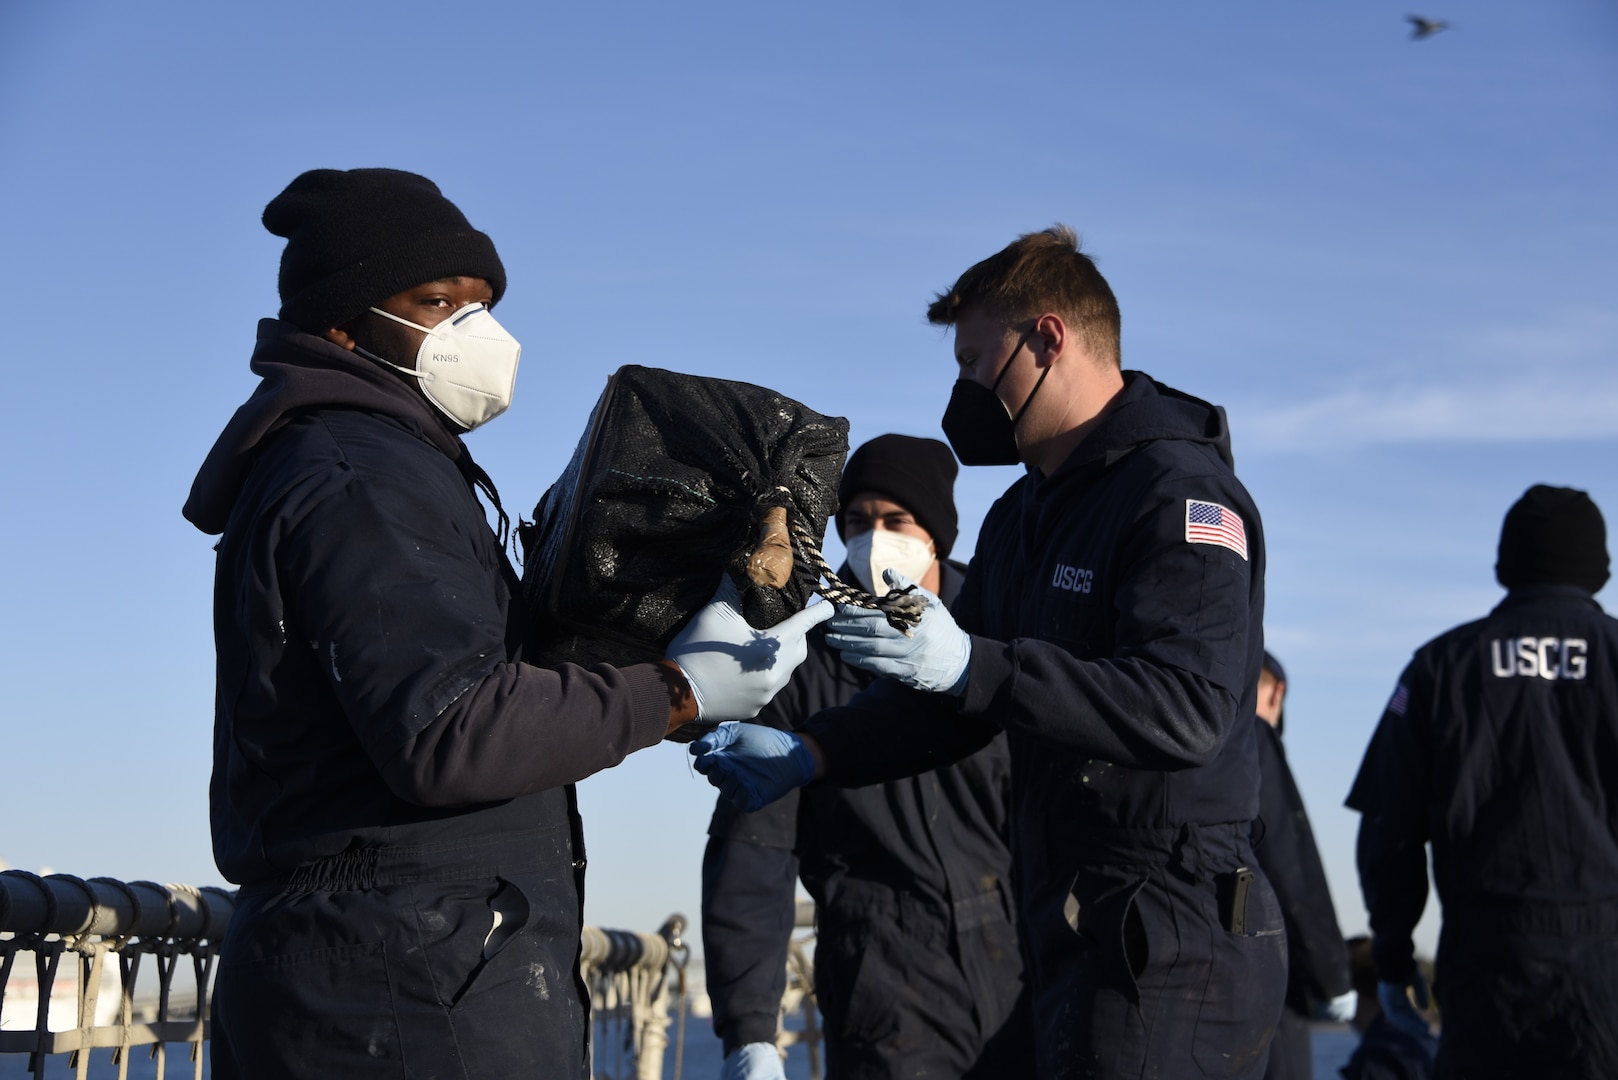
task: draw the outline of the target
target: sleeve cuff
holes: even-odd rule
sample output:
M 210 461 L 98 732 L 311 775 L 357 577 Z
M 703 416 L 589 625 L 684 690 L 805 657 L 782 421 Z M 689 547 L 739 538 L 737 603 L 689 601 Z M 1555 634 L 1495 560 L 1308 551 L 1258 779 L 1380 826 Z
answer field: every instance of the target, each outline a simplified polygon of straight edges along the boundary
M 973 634 L 965 686 L 959 697 L 959 710 L 962 715 L 989 719 L 993 720 L 994 707 L 1004 694 L 1009 692 L 1016 675 L 1016 665 L 1012 649 L 1006 643 Z
M 638 664 L 618 670 L 630 690 L 631 706 L 631 726 L 630 733 L 631 751 L 649 747 L 662 740 L 668 729 L 670 718 L 670 692 L 663 674 L 655 664 Z
M 1373 963 L 1380 981 L 1401 985 L 1408 982 L 1416 968 L 1413 941 L 1408 937 L 1392 941 L 1381 937 L 1373 937 L 1372 949 Z
M 767 1043 L 773 1045 L 776 1033 L 777 1019 L 774 1015 L 743 1015 L 731 1019 L 720 1034 L 724 1047 L 724 1052 L 727 1057 L 741 1047 L 754 1043 Z
M 800 771 L 796 787 L 801 787 L 813 781 L 816 768 L 815 759 L 802 738 L 792 733 L 787 733 L 787 737 L 792 740 L 792 748 L 789 754 L 790 758 Z

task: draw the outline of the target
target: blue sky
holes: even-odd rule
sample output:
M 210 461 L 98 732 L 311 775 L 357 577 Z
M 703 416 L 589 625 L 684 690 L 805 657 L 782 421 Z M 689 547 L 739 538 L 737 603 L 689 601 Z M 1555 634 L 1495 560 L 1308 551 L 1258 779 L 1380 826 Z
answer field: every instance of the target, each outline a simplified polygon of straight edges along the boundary
M 257 317 L 274 314 L 278 242 L 258 224 L 263 205 L 304 168 L 390 165 L 429 174 L 499 246 L 511 280 L 499 317 L 525 344 L 515 406 L 470 442 L 512 508 L 529 508 L 561 469 L 609 372 L 628 362 L 764 383 L 851 421 L 856 442 L 888 430 L 934 435 L 953 377 L 949 340 L 921 317 L 932 293 L 1017 234 L 1063 220 L 1079 230 L 1120 296 L 1125 363 L 1229 408 L 1239 469 L 1263 512 L 1270 551 L 1268 638 L 1292 675 L 1288 748 L 1322 843 L 1345 931 L 1364 928 L 1352 866 L 1354 816 L 1339 807 L 1382 704 L 1413 647 L 1494 604 L 1493 550 L 1504 509 L 1534 481 L 1581 486 L 1618 516 L 1618 9 L 1601 0 L 1525 4 L 1451 0 L 1429 11 L 1455 28 L 1421 43 L 1409 41 L 1404 4 L 632 4 L 487 4 L 472 10 L 413 3 L 127 4 L 14 0 L 0 8 L 0 280 L 11 299 L 0 487 L 9 526 L 0 533 L 0 669 L 7 691 L 0 855 L 16 866 L 159 880 L 215 882 L 205 827 L 212 694 L 211 543 L 178 516 L 193 473 L 221 426 L 254 384 L 246 366 Z M 698 905 L 697 865 L 712 796 L 677 747 L 658 746 L 580 787 L 591 854 L 590 919 L 644 929 Z M 965 551 L 1008 470 L 967 470 L 959 489 Z

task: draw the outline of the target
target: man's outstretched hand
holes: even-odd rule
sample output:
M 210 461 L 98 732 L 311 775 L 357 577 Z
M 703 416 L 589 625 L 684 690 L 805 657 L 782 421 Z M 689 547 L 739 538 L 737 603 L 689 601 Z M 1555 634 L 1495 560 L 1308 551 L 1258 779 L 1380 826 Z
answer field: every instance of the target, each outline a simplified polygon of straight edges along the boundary
M 757 811 L 813 779 L 816 769 L 814 758 L 802 739 L 796 734 L 761 725 L 727 722 L 692 743 L 689 750 L 696 758 L 694 765 L 727 799 L 746 812 Z
M 767 630 L 758 630 L 748 624 L 741 611 L 739 591 L 727 573 L 711 603 L 699 611 L 669 645 L 666 656 L 680 668 L 696 700 L 699 719 L 713 721 L 752 719 L 786 685 L 796 667 L 807 657 L 806 633 L 814 626 L 832 617 L 836 609 L 829 603 L 815 603 Z

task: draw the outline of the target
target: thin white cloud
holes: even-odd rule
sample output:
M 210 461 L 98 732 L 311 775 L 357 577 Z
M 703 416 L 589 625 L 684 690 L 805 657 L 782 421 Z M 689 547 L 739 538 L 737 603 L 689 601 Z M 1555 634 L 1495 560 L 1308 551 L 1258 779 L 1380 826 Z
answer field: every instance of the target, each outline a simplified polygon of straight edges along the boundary
M 1618 440 L 1618 314 L 1584 311 L 1539 324 L 1488 325 L 1460 334 L 1424 355 L 1403 357 L 1382 366 L 1381 376 L 1361 374 L 1353 383 L 1304 401 L 1255 400 L 1235 406 L 1244 443 L 1257 449 L 1276 450 L 1414 443 Z
M 1244 408 L 1240 429 L 1245 443 L 1268 450 L 1299 449 L 1328 443 L 1333 446 L 1429 442 L 1502 442 L 1618 439 L 1618 378 L 1617 374 L 1601 379 L 1565 379 L 1528 377 L 1449 386 L 1393 386 L 1381 391 L 1347 390 L 1293 406 Z

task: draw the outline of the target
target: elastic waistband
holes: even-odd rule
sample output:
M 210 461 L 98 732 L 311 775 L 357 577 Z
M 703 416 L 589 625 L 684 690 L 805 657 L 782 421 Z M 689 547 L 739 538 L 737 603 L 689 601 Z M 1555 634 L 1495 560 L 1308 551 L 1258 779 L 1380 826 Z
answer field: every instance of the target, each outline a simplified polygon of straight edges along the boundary
M 296 868 L 247 888 L 257 891 L 315 892 L 342 892 L 413 883 L 479 880 L 565 870 L 569 873 L 584 869 L 583 859 L 573 860 L 566 829 L 545 828 L 492 836 L 438 841 L 414 845 L 369 846 L 345 851 Z
M 1179 826 L 1156 828 L 1079 828 L 1075 850 L 1081 865 L 1137 866 L 1172 866 L 1196 879 L 1228 869 L 1251 857 L 1252 822 L 1188 823 Z

